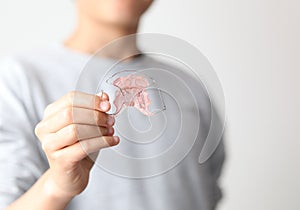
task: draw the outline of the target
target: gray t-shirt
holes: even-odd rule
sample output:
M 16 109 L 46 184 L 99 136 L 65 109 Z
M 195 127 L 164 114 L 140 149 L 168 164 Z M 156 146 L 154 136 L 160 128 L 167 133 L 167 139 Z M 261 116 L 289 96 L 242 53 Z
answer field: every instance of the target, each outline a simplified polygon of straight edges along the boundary
M 1 93 L 0 110 L 0 209 L 3 209 L 28 190 L 49 167 L 39 141 L 34 133 L 35 126 L 42 118 L 45 107 L 68 92 L 76 89 L 94 94 L 99 78 L 88 73 L 78 87 L 78 81 L 90 57 L 86 55 L 68 49 L 59 44 L 45 48 L 18 54 L 1 59 L 0 66 L 0 89 Z M 72 200 L 68 208 L 72 210 L 92 209 L 116 210 L 114 209 L 133 210 L 149 209 L 162 210 L 170 209 L 175 210 L 207 210 L 214 209 L 221 196 L 218 181 L 224 158 L 224 151 L 222 142 L 211 157 L 205 164 L 199 165 L 198 158 L 203 142 L 196 141 L 188 155 L 171 169 L 162 174 L 144 179 L 134 179 L 117 176 L 104 170 L 100 167 L 93 167 L 91 172 L 90 181 L 85 191 Z M 209 101 L 204 91 L 195 85 L 190 89 L 197 92 L 200 98 L 200 113 L 204 116 L 201 120 L 199 129 L 203 136 L 207 135 L 207 130 L 210 120 L 209 116 L 210 110 Z M 144 56 L 119 68 L 129 69 L 158 66 L 163 65 L 151 57 Z M 100 58 L 96 62 L 100 77 L 112 64 L 113 60 Z M 134 148 L 132 152 L 141 157 L 144 153 L 136 150 L 140 149 L 124 144 L 121 137 L 121 144 L 116 148 L 123 148 L 128 153 Z M 151 152 L 162 147 L 165 142 L 151 148 Z M 132 165 L 133 170 L 138 166 Z M 191 125 L 186 124 L 187 128 Z

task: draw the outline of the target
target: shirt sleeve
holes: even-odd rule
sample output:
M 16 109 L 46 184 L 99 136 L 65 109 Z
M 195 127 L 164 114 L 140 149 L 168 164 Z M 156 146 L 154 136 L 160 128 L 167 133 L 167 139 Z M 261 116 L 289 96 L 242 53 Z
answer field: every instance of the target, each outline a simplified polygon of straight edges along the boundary
M 37 121 L 33 114 L 33 107 L 27 107 L 30 102 L 30 87 L 26 70 L 15 59 L 4 59 L 0 61 L 0 90 L 1 94 L 0 101 L 0 209 L 2 210 L 14 201 L 29 189 L 44 172 L 47 167 L 47 163 L 46 163 L 40 148 L 40 144 L 34 133 L 34 127 Z

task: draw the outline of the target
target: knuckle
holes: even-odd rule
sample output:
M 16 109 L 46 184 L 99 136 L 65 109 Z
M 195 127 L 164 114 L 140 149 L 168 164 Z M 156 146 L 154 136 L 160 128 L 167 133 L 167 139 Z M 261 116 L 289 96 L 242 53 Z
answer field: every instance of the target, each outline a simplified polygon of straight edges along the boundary
M 42 125 L 43 121 L 40 122 L 35 126 L 34 131 L 35 135 L 37 136 L 40 141 L 43 135 L 43 127 L 42 129 L 43 126 Z
M 53 106 L 53 104 L 48 104 L 50 105 L 47 105 L 44 111 L 43 115 L 46 116 L 47 114 L 48 113 L 49 113 Z
M 48 153 L 49 149 L 48 150 L 48 145 L 44 140 L 44 143 L 43 141 L 41 145 L 43 150 L 45 153 Z
M 67 96 L 69 97 L 67 98 L 73 99 L 75 97 L 76 93 L 76 91 L 70 91 L 71 92 L 68 92 Z
M 63 117 L 69 122 L 73 122 L 73 108 L 72 107 L 68 107 L 64 109 L 63 112 Z
M 68 130 L 70 130 L 68 132 L 71 139 L 78 140 L 78 129 L 76 125 L 74 124 L 72 124 L 68 126 Z
M 40 123 L 38 123 L 35 127 L 34 132 L 37 137 L 41 136 L 40 135 Z
M 51 139 L 44 138 L 44 140 L 42 142 L 42 147 L 43 151 L 47 154 L 50 154 L 52 150 L 53 152 L 54 148 L 54 147 L 50 140 Z
M 63 160 L 63 155 L 61 151 L 55 151 L 57 152 L 53 152 L 49 154 L 48 155 L 50 159 L 51 157 L 51 160 L 58 161 Z
M 71 105 L 75 102 L 74 101 L 76 95 L 76 91 L 72 91 L 68 93 L 66 97 L 69 105 Z

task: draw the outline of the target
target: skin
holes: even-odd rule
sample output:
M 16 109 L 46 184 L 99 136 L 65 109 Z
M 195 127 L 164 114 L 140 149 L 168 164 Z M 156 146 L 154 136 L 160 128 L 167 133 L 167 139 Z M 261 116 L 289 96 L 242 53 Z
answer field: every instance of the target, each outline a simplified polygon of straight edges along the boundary
M 75 50 L 87 53 L 95 53 L 105 45 L 115 39 L 127 35 L 136 33 L 138 29 L 140 19 L 142 15 L 149 7 L 152 3 L 152 0 L 76 0 L 78 15 L 78 23 L 74 33 L 66 40 L 65 45 Z M 119 57 L 121 56 L 135 46 L 135 43 L 131 43 L 125 46 L 119 46 L 117 50 L 114 51 L 113 55 L 103 55 L 101 56 L 115 57 Z
M 70 201 L 84 190 L 88 184 L 90 171 L 93 166 L 93 162 L 88 155 L 95 155 L 100 149 L 117 145 L 120 137 L 114 136 L 114 119 L 105 113 L 110 109 L 110 104 L 108 95 L 104 93 L 100 96 L 77 92 L 71 92 L 49 105 L 45 108 L 43 119 L 36 125 L 35 132 L 40 141 L 49 162 L 50 167 L 26 193 L 5 209 L 8 210 L 15 210 L 24 208 L 34 210 L 61 210 L 65 209 Z M 99 49 L 111 41 L 119 37 L 135 33 L 137 32 L 139 22 L 142 15 L 152 3 L 152 0 L 78 0 L 75 2 L 78 13 L 78 23 L 74 32 L 65 42 L 65 46 L 71 49 L 85 53 L 94 53 Z M 109 57 L 121 57 L 133 48 L 135 43 L 132 43 L 111 54 L 103 55 Z

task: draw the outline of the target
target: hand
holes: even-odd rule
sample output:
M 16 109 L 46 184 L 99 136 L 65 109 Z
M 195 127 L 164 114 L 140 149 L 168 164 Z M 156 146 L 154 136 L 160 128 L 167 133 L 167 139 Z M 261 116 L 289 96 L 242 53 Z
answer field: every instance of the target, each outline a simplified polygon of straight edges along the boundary
M 88 184 L 89 177 L 89 173 L 93 165 L 93 161 L 87 155 L 97 154 L 100 149 L 119 144 L 119 138 L 113 136 L 114 132 L 113 126 L 114 124 L 114 118 L 105 113 L 110 109 L 110 105 L 108 95 L 104 93 L 101 97 L 94 95 L 87 94 L 79 92 L 71 92 L 55 102 L 49 105 L 45 110 L 43 120 L 35 127 L 35 132 L 42 144 L 42 147 L 48 159 L 50 166 L 48 180 L 48 186 L 51 192 L 60 197 L 67 197 L 71 198 L 82 192 Z

